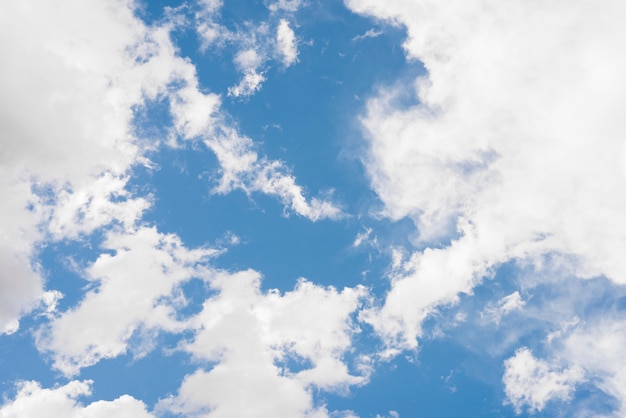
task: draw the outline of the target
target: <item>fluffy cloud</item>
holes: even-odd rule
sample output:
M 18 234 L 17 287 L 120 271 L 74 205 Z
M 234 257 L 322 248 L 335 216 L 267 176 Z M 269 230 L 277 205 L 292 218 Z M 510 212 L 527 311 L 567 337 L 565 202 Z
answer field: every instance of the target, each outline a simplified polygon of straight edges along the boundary
M 260 292 L 260 275 L 253 271 L 243 271 L 235 274 L 219 273 L 210 283 L 219 293 L 205 301 L 202 311 L 189 322 L 197 331 L 193 339 L 182 346 L 199 361 L 216 363 L 209 371 L 201 369 L 186 377 L 176 397 L 163 400 L 158 408 L 190 416 L 226 417 L 231 416 L 327 416 L 325 407 L 314 405 L 309 387 L 313 386 L 327 390 L 346 390 L 349 386 L 365 383 L 368 374 L 352 376 L 342 358 L 351 345 L 351 335 L 357 331 L 350 318 L 367 292 L 362 288 L 347 288 L 340 292 L 332 288 L 323 288 L 301 279 L 295 289 L 282 295 L 278 291 Z
M 151 100 L 166 98 L 170 102 L 175 134 L 188 138 L 212 135 L 219 120 L 229 130 L 224 117 L 219 118 L 221 101 L 217 95 L 200 91 L 194 65 L 179 56 L 170 39 L 171 21 L 149 27 L 135 16 L 135 2 L 122 0 L 60 1 L 53 6 L 46 2 L 27 0 L 18 4 L 7 3 L 0 6 L 0 58 L 3 63 L 0 73 L 0 112 L 4 121 L 0 127 L 0 141 L 4 144 L 0 153 L 0 208 L 4 215 L 0 223 L 0 294 L 8 295 L 0 306 L 0 332 L 14 332 L 21 315 L 36 306 L 44 293 L 42 277 L 34 257 L 36 244 L 45 240 L 75 239 L 108 225 L 122 225 L 129 233 L 150 204 L 150 196 L 135 196 L 126 189 L 133 167 L 139 164 L 150 165 L 145 154 L 161 145 L 160 138 L 137 138 L 133 120 L 135 112 Z M 300 188 L 281 163 L 262 160 L 254 163 L 253 172 L 244 172 L 248 189 L 276 195 L 297 213 L 312 219 L 337 216 L 341 212 L 328 202 L 315 199 L 307 203 Z M 242 153 L 232 152 L 220 161 L 244 166 L 253 142 L 246 138 Z M 222 2 L 206 1 L 201 4 L 205 14 L 217 13 Z M 242 68 L 259 68 L 266 58 L 251 60 L 241 56 Z M 237 177 L 230 168 L 223 169 L 226 178 Z M 259 30 L 268 38 L 269 30 Z
M 85 406 L 79 402 L 77 398 L 91 395 L 91 381 L 71 381 L 65 385 L 49 389 L 42 388 L 36 381 L 21 382 L 18 386 L 18 392 L 15 399 L 7 401 L 0 409 L 0 418 L 43 418 L 56 417 L 79 418 L 103 418 L 113 416 L 123 418 L 154 418 L 151 414 L 147 412 L 145 404 L 127 395 L 122 396 L 112 401 L 97 401 Z
M 506 360 L 503 380 L 508 401 L 513 405 L 517 413 L 520 413 L 525 405 L 531 413 L 541 411 L 550 400 L 569 400 L 576 384 L 582 381 L 584 375 L 581 368 L 571 368 L 560 371 L 555 370 L 545 361 L 536 359 L 528 348 L 520 348 L 512 358 Z
M 0 329 L 33 306 L 43 290 L 36 262 L 32 261 L 34 244 L 50 233 L 57 239 L 89 232 L 115 220 L 127 226 L 133 223 L 147 206 L 147 200 L 130 196 L 125 190 L 128 168 L 144 161 L 138 142 L 132 133 L 133 109 L 164 90 L 171 79 L 189 76 L 189 63 L 175 56 L 167 27 L 149 28 L 135 17 L 132 3 L 123 1 L 61 1 L 55 4 L 28 0 L 17 4 L 7 3 L 0 6 L 0 53 L 3 65 L 0 71 L 0 87 L 4 93 L 0 99 L 0 109 L 3 119 L 0 129 L 0 141 L 4 144 L 0 155 L 1 167 L 0 201 L 4 215 L 0 224 L 0 253 L 3 263 L 0 293 L 11 295 L 12 303 L 3 303 L 0 312 Z M 45 230 L 49 222 L 52 230 Z
M 289 25 L 288 21 L 284 19 L 281 19 L 277 31 L 277 42 L 278 48 L 283 57 L 282 61 L 284 66 L 288 67 L 297 62 L 298 54 L 297 44 L 294 32 Z
M 148 339 L 142 342 L 150 346 L 150 330 L 178 331 L 184 327 L 176 321 L 175 308 L 169 300 L 179 284 L 203 273 L 196 268 L 196 264 L 204 262 L 216 251 L 208 249 L 187 250 L 176 236 L 160 234 L 153 228 L 142 228 L 131 234 L 110 232 L 102 248 L 114 254 L 104 253 L 85 271 L 86 279 L 93 283 L 94 288 L 88 292 L 77 307 L 63 313 L 40 330 L 37 337 L 37 344 L 40 350 L 50 352 L 54 360 L 54 367 L 67 375 L 74 375 L 83 367 L 91 365 L 104 358 L 111 358 L 126 353 L 132 335 L 143 332 L 148 334 Z M 140 351 L 145 347 L 132 347 Z
M 578 367 L 584 369 L 588 376 L 593 376 L 593 384 L 605 393 L 617 401 L 617 408 L 614 412 L 614 416 L 623 416 L 626 412 L 626 365 L 623 360 L 623 354 L 626 349 L 626 323 L 623 319 L 603 318 L 576 328 L 565 337 L 556 354 L 560 355 L 573 367 Z M 597 411 L 586 411 L 587 416 L 597 415 Z
M 78 306 L 56 316 L 37 333 L 37 348 L 50 354 L 56 368 L 66 375 L 77 374 L 81 368 L 133 351 L 139 356 L 152 349 L 154 336 L 161 332 L 193 332 L 178 348 L 189 353 L 200 363 L 216 364 L 209 370 L 200 369 L 185 378 L 177 396 L 160 401 L 160 410 L 199 416 L 210 409 L 213 416 L 258 416 L 260 411 L 283 416 L 327 416 L 324 405 L 314 405 L 311 387 L 336 392 L 346 392 L 350 386 L 363 384 L 369 379 L 369 361 L 358 357 L 352 361 L 355 372 L 351 371 L 345 356 L 350 351 L 352 335 L 360 331 L 351 319 L 368 293 L 364 287 L 346 288 L 340 292 L 331 287 L 325 288 L 301 279 L 293 291 L 282 294 L 275 290 L 264 293 L 260 289 L 260 275 L 252 270 L 230 273 L 211 269 L 205 262 L 217 252 L 209 249 L 188 250 L 175 235 L 160 234 L 153 228 L 141 228 L 134 232 L 109 232 L 102 249 L 104 253 L 83 273 L 93 284 Z M 187 304 L 179 286 L 193 278 L 199 278 L 210 286 L 214 294 L 204 302 L 201 312 L 186 319 L 177 317 L 177 312 Z M 242 403 L 242 393 L 247 393 L 246 401 Z
M 517 1 L 505 3 L 489 0 L 455 1 L 450 2 L 349 0 L 345 3 L 354 11 L 406 26 L 408 36 L 404 47 L 409 58 L 421 60 L 428 73 L 399 87 L 381 88 L 378 96 L 369 101 L 367 113 L 362 120 L 370 147 L 365 159 L 372 186 L 384 204 L 384 213 L 392 219 L 411 218 L 419 230 L 419 245 L 427 248 L 412 255 L 393 276 L 392 288 L 383 307 L 362 314 L 391 345 L 414 348 L 421 331 L 421 322 L 438 304 L 456 301 L 459 292 L 468 292 L 502 262 L 514 259 L 532 259 L 548 253 L 567 254 L 567 270 L 577 277 L 605 276 L 618 283 L 626 282 L 626 260 L 621 254 L 626 228 L 621 220 L 626 207 L 624 164 L 626 121 L 618 111 L 626 106 L 626 85 L 621 75 L 626 69 L 626 56 L 618 41 L 626 35 L 622 20 L 626 13 L 626 5 L 618 0 L 601 3 L 554 1 L 539 4 Z M 416 106 L 401 104 L 418 98 Z

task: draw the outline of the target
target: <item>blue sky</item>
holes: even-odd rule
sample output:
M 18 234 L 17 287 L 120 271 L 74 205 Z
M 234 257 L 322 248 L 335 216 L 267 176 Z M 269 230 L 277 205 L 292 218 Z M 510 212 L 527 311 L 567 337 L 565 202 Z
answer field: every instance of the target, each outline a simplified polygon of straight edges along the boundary
M 0 5 L 0 267 L 0 417 L 355 417 L 390 418 L 407 417 L 624 416 L 626 412 L 626 265 L 622 250 L 626 241 L 626 122 L 619 111 L 626 106 L 624 2 L 573 2 L 385 0 L 142 1 L 120 0 L 23 1 Z

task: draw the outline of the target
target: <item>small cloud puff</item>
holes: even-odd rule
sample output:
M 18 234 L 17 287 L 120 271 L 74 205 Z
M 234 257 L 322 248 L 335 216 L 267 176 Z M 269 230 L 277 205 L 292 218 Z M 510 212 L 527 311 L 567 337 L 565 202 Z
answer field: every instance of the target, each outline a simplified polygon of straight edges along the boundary
M 505 371 L 503 379 L 508 403 L 512 404 L 519 415 L 525 405 L 531 413 L 543 410 L 547 402 L 554 400 L 566 401 L 570 399 L 576 385 L 584 380 L 584 374 L 582 369 L 578 367 L 567 368 L 559 371 L 552 365 L 543 360 L 535 358 L 529 348 L 523 347 L 518 350 L 513 357 L 504 362 Z
M 364 34 L 358 35 L 352 38 L 352 42 L 358 42 L 364 40 L 368 38 L 375 38 L 381 36 L 383 32 L 382 31 L 371 28 L 371 29 L 367 30 Z
M 285 19 L 281 19 L 280 23 L 277 30 L 277 43 L 278 49 L 282 55 L 283 59 L 282 60 L 284 66 L 288 67 L 297 62 L 298 56 L 298 52 L 296 38 L 294 32 L 289 25 L 289 24 Z

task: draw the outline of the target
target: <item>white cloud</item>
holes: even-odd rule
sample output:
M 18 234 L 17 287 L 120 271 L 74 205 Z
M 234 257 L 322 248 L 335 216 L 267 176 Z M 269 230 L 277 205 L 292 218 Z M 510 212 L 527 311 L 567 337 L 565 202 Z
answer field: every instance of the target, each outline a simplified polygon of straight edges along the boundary
M 0 418 L 47 418 L 54 417 L 77 418 L 107 418 L 113 416 L 123 418 L 154 418 L 147 410 L 144 403 L 128 395 L 124 395 L 112 401 L 97 401 L 85 406 L 79 402 L 78 398 L 91 395 L 91 381 L 77 381 L 73 380 L 65 385 L 49 389 L 42 388 L 39 383 L 32 381 L 21 382 L 18 386 L 18 392 L 14 400 L 6 400 L 0 408 Z
M 556 1 L 537 5 L 522 1 L 504 3 L 491 0 L 452 1 L 445 4 L 431 0 L 409 1 L 350 0 L 345 3 L 355 11 L 406 26 L 408 37 L 404 45 L 408 57 L 422 61 L 428 73 L 399 88 L 381 88 L 378 96 L 368 102 L 368 110 L 363 120 L 370 150 L 365 159 L 372 186 L 385 205 L 384 213 L 392 219 L 411 218 L 418 228 L 424 251 L 415 253 L 393 277 L 392 288 L 383 307 L 362 314 L 392 344 L 415 348 L 422 321 L 437 304 L 454 302 L 459 292 L 468 292 L 499 264 L 512 259 L 531 258 L 553 252 L 569 255 L 572 262 L 565 267 L 581 278 L 603 275 L 618 283 L 626 283 L 626 260 L 621 251 L 626 233 L 626 224 L 621 221 L 626 207 L 622 157 L 626 135 L 626 121 L 617 109 L 626 108 L 626 83 L 621 75 L 626 71 L 626 55 L 618 40 L 625 37 L 626 4 L 618 0 L 601 3 Z M 419 98 L 419 104 L 411 106 L 397 104 L 407 98 Z M 440 246 L 452 237 L 450 245 Z
M 585 379 L 583 370 L 577 367 L 570 368 L 557 371 L 545 361 L 535 358 L 530 350 L 526 348 L 520 348 L 514 356 L 504 362 L 505 372 L 503 378 L 507 399 L 513 406 L 518 414 L 526 407 L 530 413 L 541 411 L 549 401 L 554 400 L 568 401 L 576 385 Z
M 483 317 L 498 324 L 499 324 L 502 317 L 516 310 L 521 310 L 524 306 L 526 302 L 522 300 L 518 291 L 516 291 L 499 300 L 495 305 L 489 305 L 479 314 Z
M 0 112 L 5 123 L 0 124 L 1 160 L 0 204 L 4 215 L 0 224 L 0 255 L 3 267 L 0 280 L 0 294 L 10 295 L 11 301 L 0 305 L 0 329 L 7 323 L 14 324 L 19 315 L 32 309 L 43 294 L 43 284 L 33 257 L 34 245 L 51 233 L 55 239 L 76 236 L 117 220 L 129 227 L 148 205 L 146 200 L 129 195 L 125 188 L 128 170 L 135 164 L 144 162 L 140 145 L 132 133 L 133 109 L 164 90 L 169 80 L 190 75 L 189 64 L 175 55 L 167 27 L 147 27 L 136 18 L 130 2 L 116 1 L 113 7 L 110 2 L 98 0 L 80 1 L 66 0 L 54 3 L 27 0 L 18 3 L 3 3 L 0 7 L 0 58 L 3 64 L 0 70 Z
M 201 369 L 186 377 L 176 397 L 163 400 L 158 408 L 192 416 L 228 417 L 233 416 L 327 416 L 326 410 L 313 404 L 310 386 L 333 391 L 345 391 L 349 386 L 365 383 L 368 375 L 351 375 L 342 358 L 351 345 L 351 335 L 358 332 L 350 318 L 367 292 L 364 288 L 346 289 L 340 292 L 332 288 L 323 288 L 301 279 L 293 291 L 282 294 L 275 290 L 263 294 L 260 290 L 260 274 L 250 270 L 232 274 L 220 273 L 210 283 L 219 293 L 205 301 L 202 312 L 190 320 L 190 325 L 197 330 L 195 337 L 182 347 L 200 361 L 218 363 L 207 371 Z M 291 370 L 287 362 L 288 358 L 302 364 L 303 370 Z
M 383 32 L 382 31 L 371 28 L 364 33 L 360 35 L 358 35 L 352 38 L 352 42 L 357 42 L 370 38 L 375 38 L 381 36 Z
M 574 367 L 583 368 L 589 376 L 593 376 L 592 382 L 602 391 L 617 400 L 619 406 L 613 416 L 624 416 L 626 412 L 626 364 L 624 360 L 624 352 L 626 352 L 626 321 L 622 319 L 605 318 L 590 322 L 573 330 L 570 334 L 564 337 L 562 343 L 557 351 L 558 355 L 563 357 Z M 589 411 L 588 416 L 597 414 L 597 411 Z
M 278 20 L 275 16 L 270 16 L 266 21 L 256 22 L 247 21 L 243 22 L 237 22 L 237 30 L 231 30 L 220 22 L 221 18 L 218 12 L 221 6 L 221 2 L 217 7 L 211 3 L 207 9 L 200 3 L 201 9 L 195 16 L 196 24 L 196 30 L 201 40 L 201 49 L 206 52 L 209 47 L 223 48 L 227 45 L 234 45 L 236 52 L 233 58 L 233 64 L 242 76 L 240 82 L 229 87 L 227 91 L 229 96 L 237 98 L 250 96 L 259 91 L 266 80 L 266 74 L 274 60 L 279 60 L 286 69 L 298 61 L 298 51 L 296 35 L 286 19 L 282 18 Z M 267 5 L 272 12 L 284 9 L 294 11 L 299 7 L 299 2 L 280 2 Z M 275 33 L 271 32 L 275 26 Z
M 114 6 L 103 0 L 63 0 L 53 5 L 35 0 L 0 5 L 0 58 L 3 64 L 0 70 L 0 110 L 6 123 L 0 124 L 0 140 L 4 145 L 0 153 L 0 208 L 4 215 L 0 223 L 0 258 L 3 268 L 0 274 L 0 294 L 8 295 L 0 307 L 0 330 L 14 331 L 19 317 L 37 306 L 44 290 L 37 263 L 33 260 L 35 244 L 46 239 L 74 239 L 108 225 L 121 225 L 130 232 L 150 204 L 150 197 L 133 196 L 126 188 L 131 169 L 138 164 L 150 165 L 143 153 L 161 145 L 156 138 L 137 139 L 134 134 L 133 120 L 134 110 L 144 105 L 146 101 L 165 96 L 169 99 L 177 133 L 190 138 L 215 132 L 217 124 L 225 124 L 220 108 L 220 96 L 200 91 L 193 64 L 179 56 L 170 39 L 171 23 L 148 27 L 134 15 L 134 2 L 116 0 Z M 255 184 L 252 189 L 277 195 L 293 210 L 312 219 L 337 216 L 340 211 L 328 202 L 314 199 L 307 203 L 294 180 L 279 163 L 256 164 L 262 173 L 247 178 Z M 205 1 L 203 5 L 206 14 L 217 14 L 221 2 Z M 245 88 L 256 89 L 261 81 L 251 73 L 252 80 Z M 265 60 L 266 50 L 255 62 L 260 66 Z M 267 37 L 268 29 L 259 28 L 256 32 Z
M 142 228 L 132 233 L 108 233 L 103 249 L 113 251 L 113 255 L 104 252 L 84 273 L 87 279 L 96 287 L 88 292 L 78 306 L 59 315 L 37 333 L 37 345 L 40 350 L 49 352 L 54 360 L 54 367 L 67 375 L 74 375 L 83 367 L 89 366 L 104 358 L 111 358 L 127 352 L 130 340 L 134 333 L 163 329 L 174 332 L 183 328 L 176 320 L 174 308 L 166 299 L 174 293 L 177 285 L 203 273 L 194 266 L 215 254 L 215 250 L 205 249 L 187 250 L 176 236 L 160 234 L 153 228 Z M 143 341 L 149 346 L 151 341 Z
M 18 383 L 18 393 L 13 400 L 6 400 L 0 409 L 0 418 L 48 418 L 53 417 L 76 418 L 105 418 L 113 416 L 123 418 L 154 418 L 151 414 L 147 412 L 145 404 L 128 395 L 124 395 L 112 401 L 101 401 L 93 402 L 86 406 L 82 405 L 78 400 L 79 397 L 91 395 L 91 387 L 92 381 L 81 381 L 73 380 L 65 385 L 47 389 L 42 388 L 39 383 L 32 381 Z
M 304 5 L 304 0 L 276 0 L 278 1 L 273 1 L 268 4 L 268 9 L 273 12 L 282 11 L 291 12 L 295 12 Z
M 289 25 L 288 21 L 284 19 L 281 19 L 277 30 L 276 40 L 278 49 L 282 55 L 283 66 L 288 67 L 297 62 L 298 56 L 297 41 L 294 32 Z
M 262 73 L 258 72 L 255 70 L 250 70 L 245 72 L 239 84 L 228 88 L 228 95 L 233 97 L 250 96 L 259 91 L 265 79 Z
M 220 98 L 193 90 L 193 94 L 186 94 L 184 99 L 174 99 L 171 104 L 175 127 L 179 135 L 188 140 L 202 138 L 204 143 L 216 156 L 219 162 L 221 174 L 218 186 L 212 191 L 223 194 L 240 188 L 248 193 L 257 192 L 277 196 L 288 209 L 313 221 L 324 219 L 339 219 L 345 215 L 340 208 L 327 199 L 313 198 L 307 200 L 303 188 L 297 184 L 295 177 L 291 175 L 287 167 L 280 161 L 260 157 L 256 151 L 254 142 L 249 138 L 240 134 L 236 128 L 228 124 L 227 116 L 216 111 Z

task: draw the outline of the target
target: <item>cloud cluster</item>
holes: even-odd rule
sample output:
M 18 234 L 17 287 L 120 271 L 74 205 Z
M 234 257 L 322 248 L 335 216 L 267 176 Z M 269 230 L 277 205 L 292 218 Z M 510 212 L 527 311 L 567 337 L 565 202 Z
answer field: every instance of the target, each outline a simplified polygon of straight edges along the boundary
M 115 357 L 128 352 L 130 338 L 142 332 L 149 337 L 145 342 L 151 349 L 150 330 L 180 331 L 184 326 L 176 321 L 176 308 L 183 308 L 170 303 L 170 297 L 181 284 L 202 274 L 195 266 L 200 263 L 206 263 L 210 257 L 216 254 L 216 250 L 202 248 L 193 250 L 186 249 L 176 235 L 166 235 L 158 233 L 155 228 L 141 228 L 129 234 L 109 232 L 102 248 L 105 252 L 84 272 L 84 277 L 92 283 L 93 287 L 77 306 L 55 318 L 38 332 L 37 345 L 40 350 L 50 352 L 54 360 L 54 367 L 69 376 L 75 375 L 82 368 L 94 364 L 102 359 Z M 142 350 L 142 347 L 131 347 L 135 350 Z
M 625 106 L 626 85 L 620 75 L 626 68 L 626 60 L 617 40 L 625 36 L 621 18 L 626 12 L 623 2 L 611 1 L 599 5 L 582 2 L 573 7 L 569 2 L 557 1 L 534 5 L 522 1 L 504 4 L 488 0 L 454 1 L 446 5 L 431 1 L 389 1 L 350 0 L 345 3 L 355 11 L 406 26 L 408 36 L 404 46 L 408 57 L 420 60 L 428 72 L 408 85 L 414 96 L 406 93 L 407 85 L 381 88 L 378 96 L 370 100 L 363 124 L 370 148 L 365 160 L 371 183 L 385 206 L 384 213 L 393 219 L 411 217 L 419 232 L 419 244 L 427 250 L 415 252 L 403 265 L 403 273 L 394 278 L 385 306 L 365 317 L 382 335 L 395 336 L 407 347 L 420 333 L 420 322 L 437 304 L 455 301 L 459 292 L 468 292 L 499 264 L 512 259 L 528 259 L 548 253 L 569 254 L 574 262 L 569 265 L 573 274 L 582 278 L 603 275 L 618 283 L 626 282 L 626 265 L 619 249 L 626 234 L 626 225 L 620 220 L 626 207 L 624 162 L 626 123 L 617 110 Z M 420 100 L 417 105 L 405 105 L 407 98 Z
M 365 383 L 369 376 L 368 361 L 357 361 L 357 375 L 351 374 L 343 358 L 350 346 L 352 333 L 358 332 L 350 318 L 366 294 L 365 287 L 347 288 L 340 292 L 333 288 L 323 288 L 301 278 L 294 290 L 281 295 L 276 289 L 263 294 L 260 290 L 260 274 L 249 270 L 233 274 L 219 273 L 211 281 L 211 285 L 218 293 L 205 301 L 201 313 L 190 319 L 189 324 L 196 331 L 194 339 L 182 345 L 182 349 L 192 354 L 196 361 L 215 364 L 208 370 L 200 369 L 185 378 L 176 396 L 162 401 L 159 408 L 190 416 L 204 416 L 202 412 L 211 411 L 211 417 L 244 416 L 328 416 L 324 406 L 313 404 L 311 388 L 333 391 L 345 391 L 351 386 Z
M 220 110 L 220 96 L 201 92 L 193 64 L 179 56 L 169 36 L 174 22 L 167 21 L 149 27 L 135 16 L 135 2 L 94 0 L 83 2 L 65 0 L 55 5 L 29 0 L 18 4 L 2 5 L 0 37 L 1 51 L 0 87 L 4 93 L 0 99 L 0 109 L 4 123 L 0 128 L 0 140 L 3 145 L 0 155 L 0 207 L 4 215 L 0 225 L 0 257 L 3 267 L 0 277 L 0 288 L 3 300 L 0 306 L 0 332 L 14 332 L 20 315 L 34 308 L 44 292 L 40 269 L 34 257 L 36 245 L 45 240 L 76 239 L 105 226 L 120 225 L 130 233 L 150 205 L 150 196 L 135 196 L 126 189 L 134 166 L 151 164 L 146 155 L 165 143 L 167 138 L 136 138 L 133 122 L 135 111 L 150 101 L 166 98 L 174 120 L 174 135 L 189 138 L 204 137 L 212 150 L 218 151 L 224 177 L 219 192 L 226 192 L 236 187 L 277 195 L 294 212 L 312 219 L 337 218 L 341 211 L 326 200 L 307 201 L 301 188 L 282 163 L 256 157 L 252 140 L 242 136 L 229 126 Z M 295 41 L 286 22 L 280 25 L 281 50 L 287 66 L 295 60 Z M 220 2 L 203 2 L 205 10 L 219 11 Z M 242 57 L 241 65 L 247 68 L 255 59 Z M 218 124 L 226 134 L 212 139 Z
M 241 76 L 239 83 L 228 88 L 228 95 L 234 97 L 247 97 L 253 95 L 261 89 L 271 62 L 275 60 L 281 63 L 283 68 L 289 67 L 297 62 L 298 52 L 298 41 L 288 19 L 276 17 L 279 12 L 291 14 L 298 10 L 300 6 L 300 1 L 281 1 L 267 4 L 268 10 L 272 12 L 267 21 L 259 22 L 246 21 L 232 29 L 225 25 L 221 20 L 220 11 L 222 3 L 213 1 L 209 2 L 199 2 L 200 9 L 195 16 L 197 32 L 201 40 L 202 49 L 206 51 L 215 48 L 223 48 L 231 45 L 236 51 L 233 57 L 233 64 Z
M 622 20 L 626 15 L 626 5 L 619 1 L 573 3 L 559 0 L 541 2 L 476 0 L 440 2 L 427 0 L 407 1 L 346 0 L 346 5 L 356 12 L 404 26 L 408 32 L 404 47 L 408 58 L 421 61 L 426 71 L 422 76 L 380 88 L 377 96 L 369 100 L 362 123 L 369 148 L 364 160 L 372 187 L 384 204 L 383 214 L 393 219 L 410 218 L 418 229 L 417 250 L 400 261 L 391 274 L 391 287 L 382 306 L 362 312 L 361 318 L 375 327 L 393 354 L 402 349 L 416 347 L 424 319 L 441 305 L 457 302 L 459 293 L 468 293 L 486 277 L 492 277 L 499 265 L 512 260 L 531 264 L 536 272 L 543 270 L 545 256 L 557 255 L 560 265 L 549 267 L 556 276 L 577 279 L 604 276 L 617 285 L 626 284 L 626 264 L 622 252 L 626 231 L 623 215 L 626 210 L 626 120 L 620 112 L 626 105 L 626 84 L 621 74 L 626 70 L 626 56 L 619 40 L 626 36 Z M 524 404 L 531 410 L 541 410 L 550 398 L 567 399 L 575 384 L 586 378 L 580 371 L 584 368 L 603 374 L 599 388 L 623 402 L 624 394 L 615 388 L 624 377 L 618 361 L 611 353 L 624 343 L 588 328 L 581 328 L 566 340 L 566 352 L 576 358 L 568 369 L 555 371 L 524 348 L 506 362 L 505 385 L 510 402 L 519 410 Z M 524 309 L 518 292 L 483 311 L 497 322 L 507 311 Z M 591 367 L 580 352 L 591 353 L 591 346 L 606 354 Z M 554 349 L 555 356 L 566 356 L 561 349 Z
M 289 210 L 313 220 L 342 217 L 342 211 L 325 199 L 308 199 L 284 163 L 258 156 L 253 140 L 241 134 L 221 108 L 221 96 L 201 90 L 194 65 L 179 55 L 170 38 L 173 20 L 149 26 L 136 17 L 134 1 L 64 0 L 54 4 L 29 0 L 0 6 L 0 55 L 4 64 L 0 70 L 1 112 L 0 140 L 5 145 L 0 152 L 0 207 L 4 216 L 0 222 L 0 332 L 11 334 L 18 329 L 20 316 L 41 305 L 46 320 L 36 332 L 36 347 L 52 359 L 53 367 L 69 377 L 100 361 L 129 353 L 139 357 L 154 349 L 155 337 L 160 333 L 193 332 L 195 336 L 180 348 L 217 365 L 212 370 L 203 369 L 188 377 L 172 405 L 195 413 L 199 411 L 184 395 L 199 389 L 191 383 L 196 375 L 211 380 L 225 368 L 252 365 L 262 373 L 252 385 L 278 381 L 295 394 L 298 410 L 327 414 L 323 405 L 314 405 L 310 387 L 338 391 L 367 380 L 365 367 L 353 375 L 342 358 L 356 329 L 350 319 L 365 293 L 364 287 L 339 291 L 302 281 L 293 292 L 264 294 L 260 289 L 260 276 L 255 272 L 230 273 L 213 270 L 208 261 L 220 251 L 207 248 L 188 249 L 177 236 L 163 233 L 141 222 L 144 211 L 150 207 L 152 196 L 136 196 L 128 186 L 137 165 L 151 166 L 149 154 L 163 146 L 180 146 L 183 140 L 200 141 L 216 154 L 222 175 L 214 192 L 227 193 L 235 189 L 276 195 Z M 0 416 L 150 416 L 143 403 L 125 395 L 111 402 L 98 401 L 85 406 L 77 400 L 90 394 L 90 382 L 72 381 L 65 385 L 43 390 L 37 382 L 22 382 L 14 399 L 5 401 Z M 85 239 L 98 230 L 105 237 L 95 261 L 77 271 L 89 284 L 81 301 L 61 313 L 55 310 L 62 293 L 46 289 L 36 258 L 38 246 L 48 242 Z M 222 304 L 236 306 L 234 314 L 220 319 L 205 313 L 188 320 L 177 314 L 188 305 L 180 286 L 194 279 L 202 280 L 220 296 L 205 303 L 205 311 Z M 138 137 L 134 121 L 135 112 L 154 100 L 167 103 L 172 120 L 169 137 Z M 286 19 L 279 21 L 271 46 L 286 67 L 297 61 L 297 40 Z M 234 340 L 224 337 L 224 358 L 211 354 L 201 355 L 203 337 L 217 320 L 230 325 Z M 261 358 L 239 346 L 238 335 L 252 335 L 261 327 L 273 327 L 253 337 L 268 355 Z M 238 399 L 228 397 L 199 406 L 230 410 L 242 406 Z M 325 317 L 327 327 L 312 324 L 305 336 L 294 321 Z M 237 57 L 242 69 L 266 62 L 252 52 Z M 307 363 L 297 371 L 277 365 L 292 358 Z M 230 374 L 232 391 L 247 382 L 247 375 Z M 248 306 L 240 305 L 243 297 L 258 311 L 239 324 L 237 317 L 248 315 Z M 204 1 L 205 10 L 219 11 L 220 2 Z M 283 310 L 284 314 L 267 319 L 267 309 Z M 295 310 L 297 304 L 311 308 L 297 316 Z M 266 399 L 269 405 L 281 405 L 282 398 Z
M 37 382 L 29 381 L 21 382 L 18 386 L 18 392 L 14 400 L 0 408 L 0 418 L 21 418 L 25 417 L 34 418 L 64 417 L 71 418 L 104 418 L 113 416 L 123 418 L 155 418 L 146 409 L 146 405 L 130 396 L 124 395 L 112 401 L 96 401 L 85 406 L 79 402 L 78 398 L 91 395 L 91 381 L 79 381 L 73 380 L 66 384 L 52 389 L 44 389 Z
M 345 288 L 340 292 L 331 287 L 323 288 L 301 278 L 294 290 L 281 295 L 277 290 L 261 292 L 261 274 L 251 270 L 231 273 L 212 269 L 207 262 L 217 251 L 209 249 L 186 249 L 176 236 L 160 234 L 153 228 L 143 228 L 131 234 L 110 232 L 103 246 L 105 252 L 85 272 L 85 277 L 94 283 L 78 306 L 55 317 L 37 333 L 37 347 L 52 356 L 55 368 L 70 377 L 99 361 L 132 352 L 140 356 L 154 349 L 153 342 L 158 333 L 193 333 L 179 347 L 205 366 L 185 378 L 176 397 L 162 400 L 157 409 L 193 416 L 207 410 L 215 411 L 213 416 L 258 416 L 260 411 L 283 416 L 326 415 L 324 405 L 314 405 L 311 388 L 344 392 L 351 386 L 365 383 L 369 377 L 369 359 L 357 357 L 352 373 L 344 357 L 350 349 L 352 336 L 359 331 L 351 318 L 367 294 L 365 287 Z M 180 291 L 182 285 L 194 278 L 203 280 L 214 295 L 205 300 L 199 313 L 186 318 L 177 315 L 189 303 Z M 244 393 L 247 402 L 240 402 Z
M 78 2 L 67 0 L 54 5 L 33 1 L 2 5 L 0 39 L 3 65 L 0 71 L 0 87 L 5 92 L 0 99 L 0 109 L 4 122 L 0 128 L 1 156 L 0 204 L 5 214 L 0 224 L 0 255 L 4 266 L 0 281 L 2 294 L 10 294 L 13 302 L 1 305 L 0 328 L 31 308 L 43 291 L 38 265 L 32 260 L 35 243 L 51 236 L 55 239 L 71 238 L 115 221 L 129 227 L 139 218 L 148 204 L 146 199 L 129 195 L 125 189 L 128 171 L 133 165 L 143 163 L 143 153 L 132 131 L 133 109 L 164 91 L 171 80 L 191 71 L 187 62 L 175 56 L 167 27 L 150 28 L 135 18 L 131 2 L 117 1 L 113 3 L 97 0 Z

